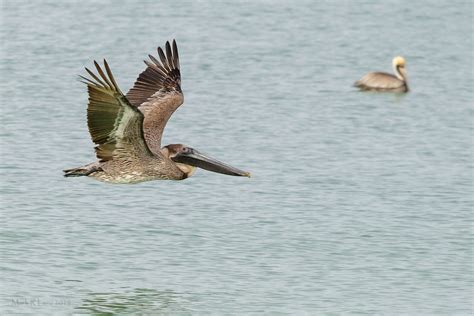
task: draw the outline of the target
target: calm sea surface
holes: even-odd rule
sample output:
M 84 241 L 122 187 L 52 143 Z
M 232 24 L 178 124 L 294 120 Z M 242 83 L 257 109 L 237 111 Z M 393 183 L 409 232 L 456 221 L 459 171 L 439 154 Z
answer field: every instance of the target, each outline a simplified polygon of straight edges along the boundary
M 473 313 L 473 55 L 472 1 L 237 1 L 163 1 L 23 1 L 3 0 L 1 6 L 1 146 L 0 313 L 32 315 L 159 315 L 293 314 L 298 315 L 467 315 Z M 132 185 L 107 185 L 88 178 L 63 178 L 61 170 L 93 161 L 95 157 L 86 126 L 86 89 L 76 78 L 95 59 L 107 58 L 122 89 L 126 91 L 144 68 L 143 59 L 172 37 L 177 39 L 180 52 L 185 104 L 174 114 L 166 130 L 164 143 L 184 143 L 252 173 L 253 179 L 224 176 L 199 170 L 193 178 L 180 182 L 158 181 Z M 391 71 L 391 59 L 397 55 L 405 56 L 412 91 L 406 95 L 359 93 L 350 85 L 368 71 Z

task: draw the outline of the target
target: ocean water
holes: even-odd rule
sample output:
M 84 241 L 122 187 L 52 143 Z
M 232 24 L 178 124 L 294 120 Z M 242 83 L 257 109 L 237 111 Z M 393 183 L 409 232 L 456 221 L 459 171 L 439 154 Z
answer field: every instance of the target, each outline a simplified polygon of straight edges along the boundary
M 42 1 L 1 1 L 1 134 L 0 314 L 5 315 L 412 315 L 469 315 L 473 313 L 473 10 L 471 1 L 235 1 Z M 252 173 L 252 179 L 231 177 L 199 170 L 192 178 L 180 182 L 158 181 L 132 185 L 109 185 L 86 178 L 63 178 L 61 170 L 94 161 L 93 147 L 86 126 L 87 92 L 77 78 L 95 60 L 107 59 L 122 90 L 127 91 L 144 67 L 142 60 L 173 37 L 179 45 L 185 104 L 174 114 L 165 131 L 164 143 L 183 143 Z M 398 54 L 406 58 L 411 92 L 405 95 L 358 92 L 350 85 L 368 71 L 391 71 L 391 59 Z

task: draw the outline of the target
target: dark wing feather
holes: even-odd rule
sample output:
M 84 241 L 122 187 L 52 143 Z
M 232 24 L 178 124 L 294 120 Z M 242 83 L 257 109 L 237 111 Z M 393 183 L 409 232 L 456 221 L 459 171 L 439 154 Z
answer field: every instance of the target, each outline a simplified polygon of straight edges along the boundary
M 143 115 L 137 108 L 132 106 L 120 90 L 105 59 L 104 64 L 106 73 L 102 70 L 98 63 L 94 61 L 98 76 L 86 68 L 86 70 L 94 80 L 82 77 L 88 88 L 89 98 L 89 102 L 87 112 L 89 131 L 93 142 L 97 144 L 96 148 L 96 154 L 100 161 L 106 161 L 114 159 L 128 160 L 148 156 L 153 156 L 146 144 L 144 139 L 143 128 Z
M 145 61 L 147 68 L 140 74 L 135 83 L 126 96 L 132 105 L 139 108 L 145 116 L 144 123 L 144 131 L 146 141 L 152 152 L 157 153 L 161 150 L 161 139 L 165 125 L 176 109 L 182 104 L 184 99 L 181 88 L 181 77 L 179 65 L 179 57 L 176 43 L 173 39 L 172 46 L 168 41 L 165 46 L 166 55 L 162 48 L 158 47 L 157 51 L 160 60 L 150 55 L 149 56 L 151 61 Z
M 168 41 L 165 46 L 166 50 L 166 56 L 161 47 L 157 49 L 160 61 L 151 55 L 149 55 L 151 62 L 145 60 L 145 64 L 148 66 L 139 76 L 134 85 L 126 95 L 131 104 L 137 107 L 141 106 L 158 92 L 173 94 L 182 94 L 181 87 L 181 76 L 179 66 L 179 59 L 177 47 L 175 41 L 173 41 L 173 50 Z

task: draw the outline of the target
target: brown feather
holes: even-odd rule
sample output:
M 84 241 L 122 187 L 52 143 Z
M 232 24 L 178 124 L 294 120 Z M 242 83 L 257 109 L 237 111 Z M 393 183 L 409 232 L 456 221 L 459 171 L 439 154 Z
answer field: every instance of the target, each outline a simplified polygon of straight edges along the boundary
M 107 84 L 108 88 L 112 89 L 113 88 L 112 85 L 108 79 L 105 75 L 101 68 L 95 60 L 94 59 L 94 64 L 98 72 L 101 77 Z
M 150 61 L 145 61 L 147 67 L 138 77 L 134 85 L 126 95 L 131 104 L 137 107 L 143 112 L 145 117 L 144 122 L 145 135 L 147 143 L 151 150 L 155 153 L 159 152 L 161 144 L 161 137 L 166 124 L 172 114 L 183 102 L 183 96 L 181 88 L 181 76 L 179 66 L 179 57 L 176 42 L 173 40 L 173 48 L 168 41 L 165 46 L 166 54 L 161 47 L 157 48 L 158 55 L 160 60 L 149 54 Z
M 173 38 L 173 55 L 174 61 L 173 59 L 174 66 L 177 70 L 178 69 L 180 68 L 179 63 L 178 55 L 178 51 L 176 43 L 176 42 Z
M 106 84 L 99 78 L 90 70 L 86 67 L 85 70 L 90 74 L 88 75 L 92 75 L 90 76 L 99 83 L 104 86 L 106 86 Z
M 166 56 L 165 55 L 162 49 L 160 48 L 162 47 L 158 47 L 158 53 L 163 66 L 167 71 L 169 71 L 171 70 L 168 65 Z
M 94 63 L 99 74 L 103 80 L 96 80 L 97 82 L 84 78 L 88 87 L 89 97 L 89 103 L 87 111 L 89 131 L 93 142 L 97 144 L 96 149 L 96 154 L 101 162 L 112 160 L 120 160 L 127 161 L 135 159 L 141 159 L 138 157 L 154 157 L 145 142 L 143 128 L 143 115 L 136 107 L 132 106 L 120 90 L 106 61 L 104 59 L 104 65 L 107 75 L 103 71 L 96 61 Z M 93 73 L 88 71 L 94 79 L 98 78 Z
M 166 52 L 168 65 L 170 69 L 174 69 L 173 61 L 173 57 L 171 49 L 171 47 L 168 41 L 166 43 Z
M 158 69 L 164 76 L 169 71 L 167 70 L 161 65 L 160 61 L 159 61 L 153 56 L 149 54 L 148 57 L 149 55 L 149 57 L 153 62 L 154 63 L 156 68 L 158 68 Z
M 119 88 L 113 76 L 106 60 L 104 58 L 104 65 L 106 69 L 107 74 L 111 81 L 115 90 L 121 94 L 123 94 L 122 93 Z

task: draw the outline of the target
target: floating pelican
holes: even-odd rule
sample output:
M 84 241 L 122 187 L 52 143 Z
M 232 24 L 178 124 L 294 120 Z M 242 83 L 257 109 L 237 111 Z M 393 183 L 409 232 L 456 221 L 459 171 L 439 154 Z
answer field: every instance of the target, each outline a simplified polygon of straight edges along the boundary
M 162 179 L 182 180 L 191 176 L 197 167 L 207 170 L 228 175 L 250 177 L 249 173 L 227 165 L 182 144 L 173 144 L 161 147 L 161 140 L 164 128 L 171 115 L 183 102 L 179 61 L 176 43 L 174 40 L 172 46 L 166 42 L 166 55 L 160 47 L 158 53 L 161 62 L 149 54 L 151 62 L 145 61 L 147 68 L 140 74 L 133 87 L 125 96 L 119 88 L 105 59 L 104 61 L 105 73 L 98 63 L 94 61 L 98 76 L 86 68 L 91 80 L 81 76 L 88 88 L 89 100 L 87 112 L 89 132 L 93 141 L 96 145 L 95 150 L 98 161 L 76 168 L 64 170 L 66 177 L 77 176 L 89 176 L 101 181 L 112 183 L 134 183 Z
M 356 81 L 354 85 L 362 90 L 374 90 L 378 91 L 399 92 L 408 92 L 407 77 L 407 73 L 405 67 L 405 61 L 403 57 L 398 56 L 393 59 L 392 64 L 394 71 L 395 75 L 390 74 L 381 72 L 372 72 L 365 75 L 360 80 Z

